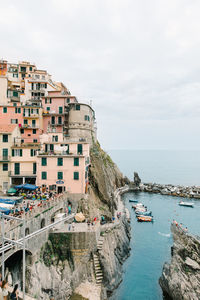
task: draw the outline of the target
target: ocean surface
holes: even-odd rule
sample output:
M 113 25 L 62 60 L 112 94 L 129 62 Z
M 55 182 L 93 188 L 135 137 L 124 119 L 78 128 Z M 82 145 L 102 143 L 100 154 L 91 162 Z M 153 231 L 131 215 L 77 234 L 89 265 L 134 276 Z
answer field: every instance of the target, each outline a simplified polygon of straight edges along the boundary
M 128 193 L 123 196 L 126 204 L 131 214 L 131 230 L 132 234 L 131 243 L 131 255 L 125 262 L 123 266 L 123 281 L 110 299 L 115 300 L 158 300 L 163 299 L 162 291 L 158 283 L 164 262 L 170 260 L 170 248 L 173 242 L 170 230 L 170 225 L 173 219 L 188 227 L 189 232 L 195 235 L 200 235 L 200 200 L 194 200 L 194 208 L 180 207 L 178 204 L 180 198 L 155 194 L 139 193 Z M 182 152 L 174 151 L 138 151 L 114 150 L 109 153 L 122 172 L 130 178 L 133 178 L 133 172 L 137 170 L 143 182 L 169 183 L 187 185 L 200 185 L 200 152 L 196 151 L 186 151 Z M 154 223 L 138 223 L 135 217 L 134 210 L 131 208 L 132 204 L 128 201 L 133 198 L 143 203 L 152 211 L 154 218 Z

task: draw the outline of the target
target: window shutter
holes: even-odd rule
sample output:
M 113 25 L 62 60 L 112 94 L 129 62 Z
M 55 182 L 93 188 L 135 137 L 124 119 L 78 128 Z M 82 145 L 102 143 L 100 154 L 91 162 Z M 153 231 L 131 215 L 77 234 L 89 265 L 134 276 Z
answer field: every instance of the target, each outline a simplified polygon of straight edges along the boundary
M 12 156 L 14 157 L 15 156 L 14 153 L 14 149 L 12 149 Z
M 22 149 L 20 149 L 20 155 L 22 158 Z

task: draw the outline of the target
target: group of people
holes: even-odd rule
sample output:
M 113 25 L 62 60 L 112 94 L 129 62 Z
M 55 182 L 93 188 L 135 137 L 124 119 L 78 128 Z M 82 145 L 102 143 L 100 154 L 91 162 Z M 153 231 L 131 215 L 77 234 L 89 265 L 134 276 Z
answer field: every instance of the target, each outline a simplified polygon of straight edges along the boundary
M 2 276 L 0 273 L 0 300 L 6 300 L 10 299 L 11 300 L 17 300 L 19 295 L 18 286 L 18 284 L 15 284 L 15 285 L 10 295 L 9 296 L 8 286 L 8 282 L 6 280 L 2 280 Z

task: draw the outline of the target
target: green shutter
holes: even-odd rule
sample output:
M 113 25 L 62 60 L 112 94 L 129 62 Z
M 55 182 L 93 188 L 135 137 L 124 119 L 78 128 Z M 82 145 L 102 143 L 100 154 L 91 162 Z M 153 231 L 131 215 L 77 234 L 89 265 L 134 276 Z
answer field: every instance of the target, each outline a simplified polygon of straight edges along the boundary
M 20 156 L 22 157 L 23 156 L 23 152 L 21 148 L 20 150 Z
M 59 114 L 62 114 L 63 112 L 63 107 L 59 107 Z
M 79 180 L 79 172 L 74 172 L 74 180 Z
M 33 163 L 33 174 L 36 174 L 37 170 L 37 164 L 35 163 Z
M 3 113 L 7 113 L 7 107 L 3 107 Z
M 63 179 L 63 172 L 58 172 L 57 175 L 57 179 L 59 180 Z
M 79 158 L 76 158 L 75 156 L 74 161 L 74 166 L 79 166 Z
M 41 178 L 44 180 L 47 179 L 47 172 L 42 172 L 41 176 L 42 174 Z
M 19 175 L 20 173 L 20 163 L 15 163 L 14 168 L 15 166 L 15 175 Z
M 14 149 L 12 149 L 12 156 L 14 157 L 15 156 L 14 153 Z
M 57 165 L 59 166 L 63 166 L 63 158 L 58 158 L 57 161 Z
M 78 154 L 82 155 L 82 144 L 78 144 L 77 146 L 77 150 Z
M 42 166 L 46 166 L 47 164 L 47 158 L 43 157 L 42 158 Z

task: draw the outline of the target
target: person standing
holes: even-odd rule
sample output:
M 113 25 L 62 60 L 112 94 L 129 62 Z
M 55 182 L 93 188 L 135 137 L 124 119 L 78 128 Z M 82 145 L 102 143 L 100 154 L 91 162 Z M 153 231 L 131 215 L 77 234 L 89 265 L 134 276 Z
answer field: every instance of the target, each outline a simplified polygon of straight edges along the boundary
M 13 300 L 18 300 L 18 296 L 19 292 L 18 289 L 18 285 L 17 283 L 14 287 L 14 288 L 10 296 L 10 299 Z

